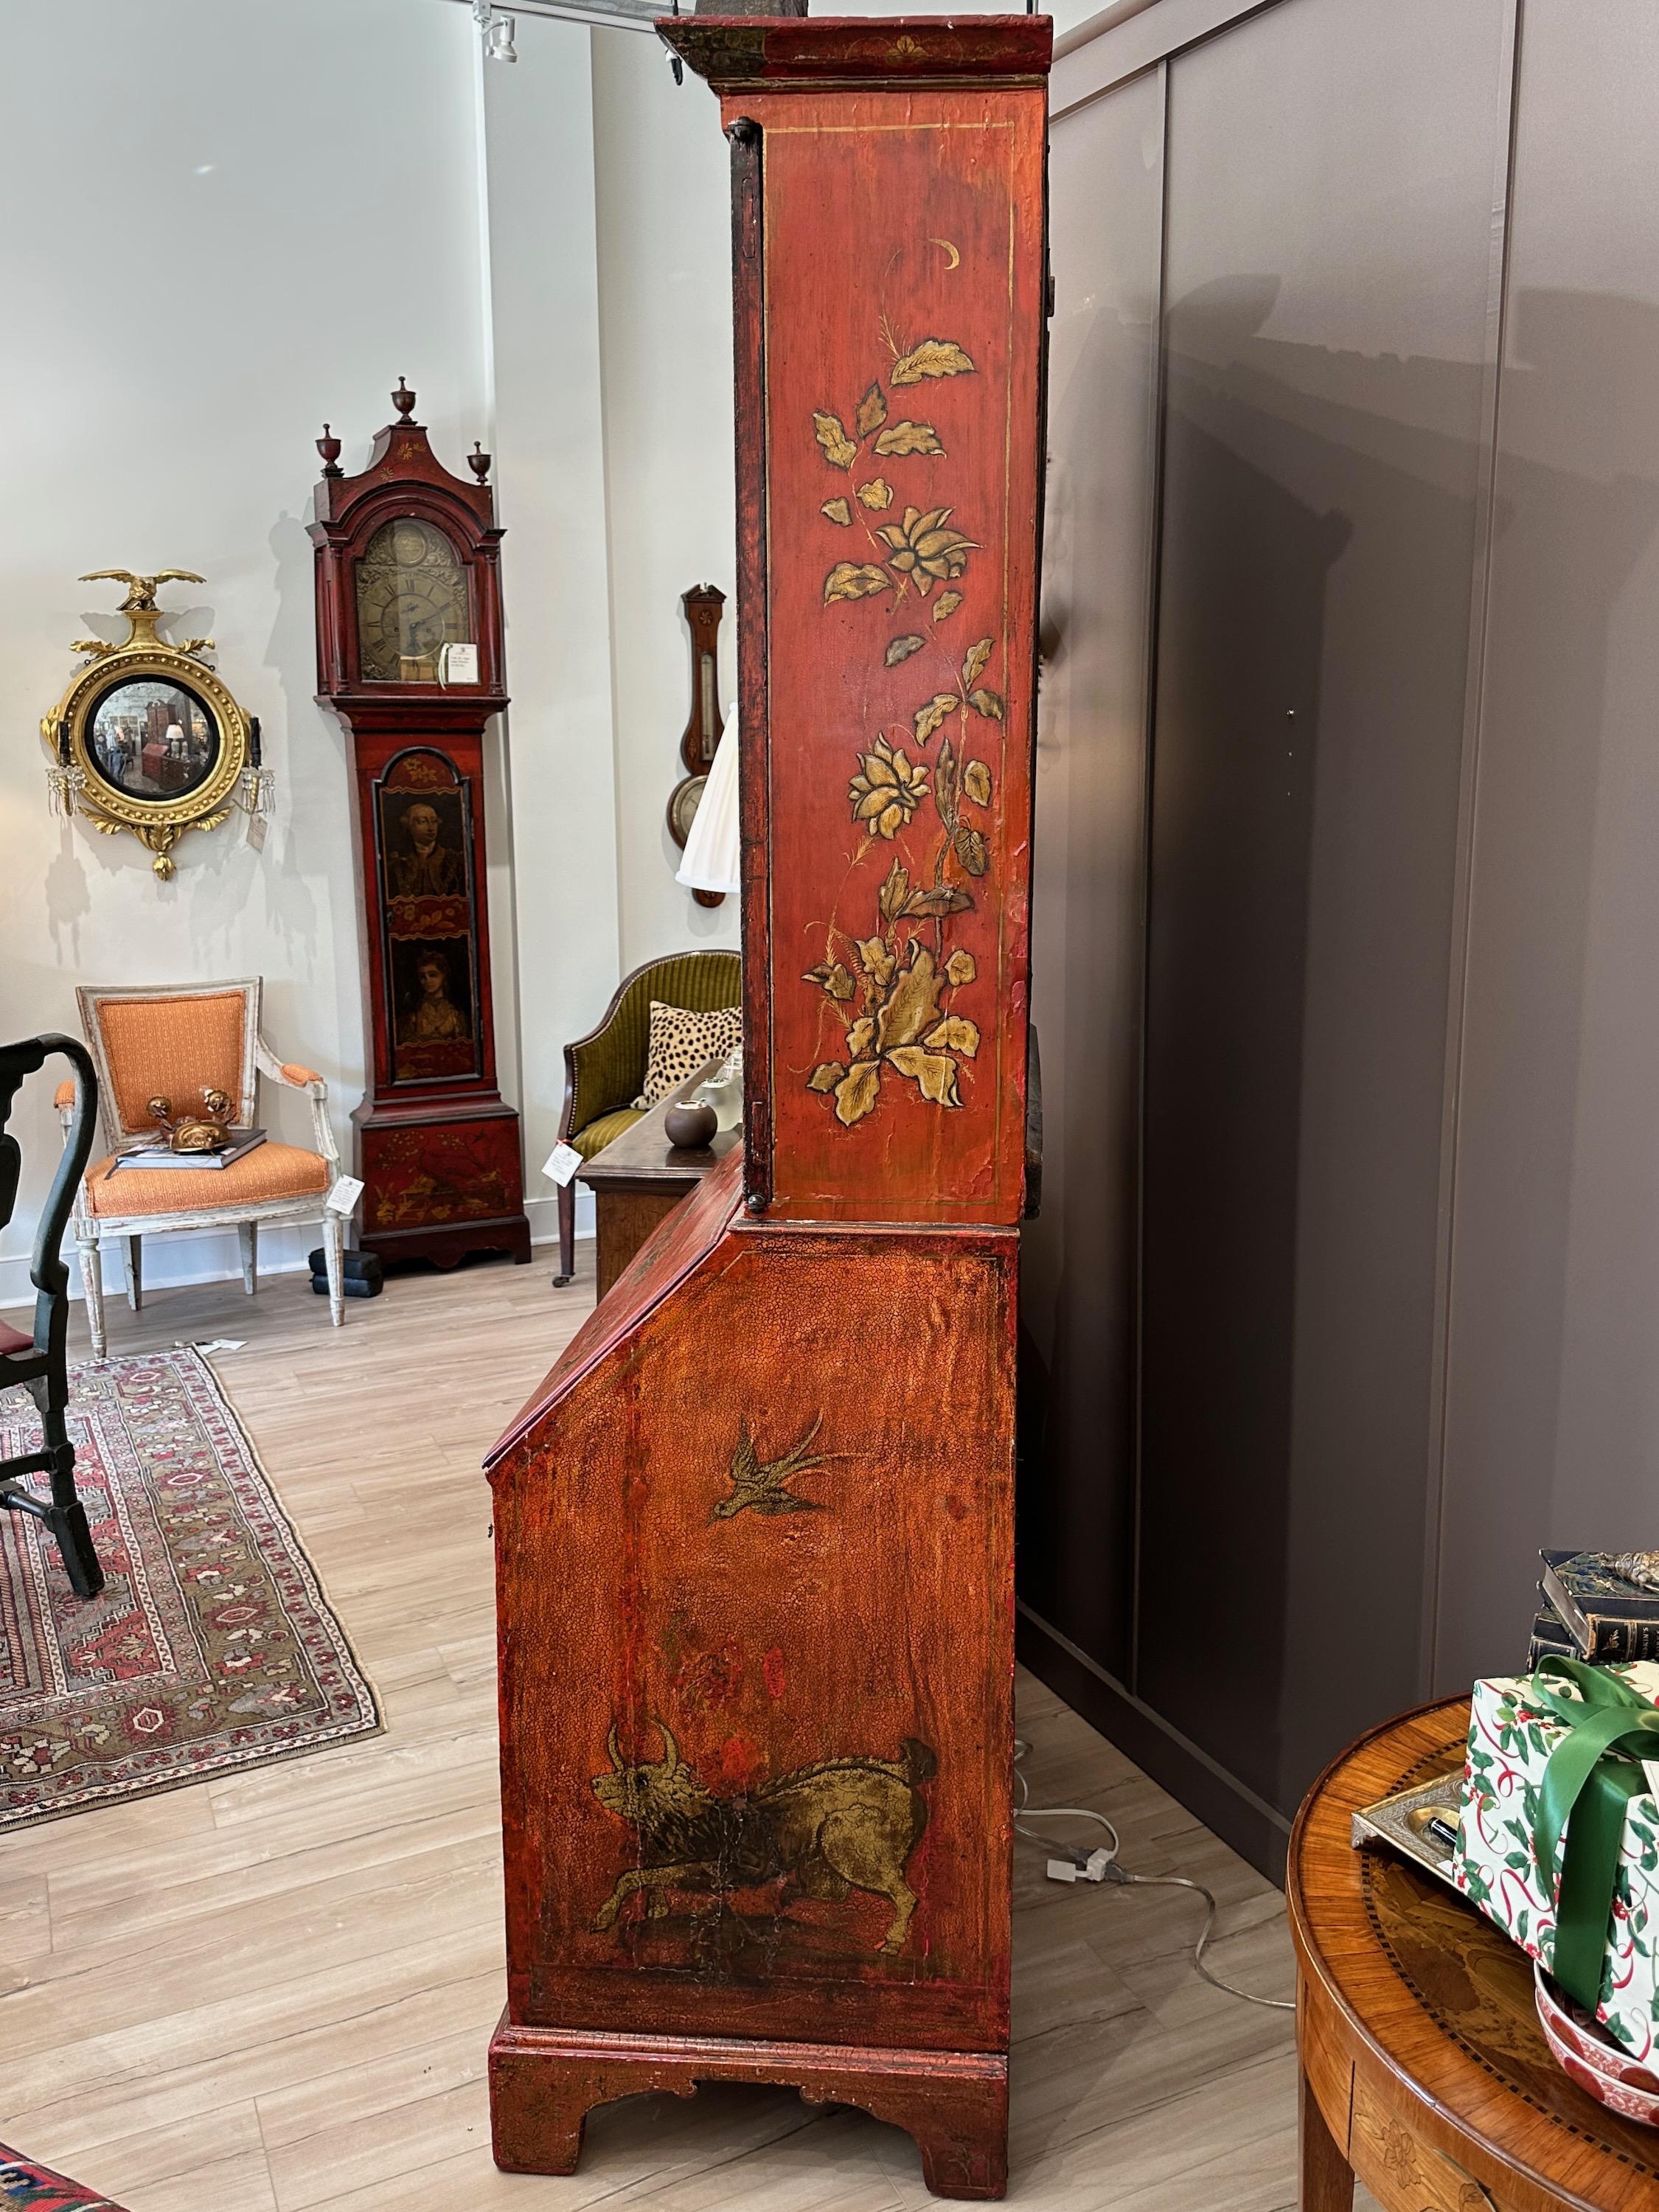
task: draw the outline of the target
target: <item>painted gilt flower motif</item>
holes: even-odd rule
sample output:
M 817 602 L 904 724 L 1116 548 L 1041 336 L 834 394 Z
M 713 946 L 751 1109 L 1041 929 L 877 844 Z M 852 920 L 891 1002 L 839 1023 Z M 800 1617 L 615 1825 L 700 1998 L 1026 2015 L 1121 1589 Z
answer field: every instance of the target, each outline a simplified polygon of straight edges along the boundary
M 860 757 L 860 772 L 854 777 L 848 788 L 855 820 L 866 824 L 872 832 L 890 841 L 910 821 L 930 787 L 930 769 L 924 764 L 911 764 L 902 747 L 894 750 L 884 738 L 877 738 L 871 751 Z
M 861 1016 L 847 1029 L 845 1043 L 851 1064 L 831 1060 L 815 1068 L 808 1087 L 833 1093 L 836 1118 L 846 1127 L 858 1122 L 877 1105 L 883 1074 L 890 1072 L 916 1084 L 923 1097 L 940 1106 L 959 1106 L 957 1054 L 970 1060 L 977 1052 L 981 1036 L 974 1023 L 941 1012 L 941 994 L 950 982 L 927 945 L 912 939 L 906 963 L 901 967 L 879 937 L 860 945 L 860 960 L 879 989 L 875 1014 Z
M 892 550 L 888 565 L 901 574 L 909 576 L 924 599 L 930 593 L 935 582 L 954 580 L 964 574 L 968 553 L 976 546 L 965 534 L 945 526 L 952 510 L 945 506 L 922 512 L 908 506 L 900 524 L 879 527 L 875 534 Z
M 857 754 L 858 767 L 848 787 L 853 823 L 865 833 L 855 863 L 878 841 L 905 839 L 877 895 L 872 933 L 862 938 L 834 922 L 827 933 L 823 959 L 802 978 L 822 994 L 842 1030 L 842 1056 L 818 1062 L 807 1079 L 807 1087 L 831 1101 L 836 1121 L 854 1127 L 880 1103 L 884 1084 L 914 1085 L 921 1099 L 945 1109 L 961 1105 L 963 1071 L 978 1056 L 981 1033 L 976 1022 L 957 1009 L 957 996 L 978 979 L 975 956 L 950 939 L 958 918 L 975 904 L 974 887 L 991 866 L 992 848 L 976 815 L 989 818 L 995 780 L 989 763 L 970 753 L 1003 718 L 1003 699 L 983 683 L 996 649 L 993 636 L 975 642 L 958 662 L 955 652 L 935 642 L 930 693 L 912 713 L 902 743 L 877 732 Z M 849 480 L 850 497 L 840 493 L 822 502 L 821 515 L 838 530 L 862 531 L 872 558 L 836 560 L 823 578 L 823 603 L 872 601 L 894 611 L 911 589 L 927 600 L 938 588 L 965 579 L 970 554 L 979 549 L 968 532 L 952 526 L 953 507 L 903 505 L 897 520 L 878 520 L 896 502 L 894 487 L 871 463 L 945 457 L 945 447 L 932 422 L 889 419 L 887 392 L 879 380 L 871 384 L 847 417 L 825 407 L 812 412 L 813 435 L 824 462 Z M 976 373 L 971 356 L 956 342 L 928 336 L 907 349 L 884 316 L 883 335 L 893 356 L 886 378 L 893 388 Z M 884 642 L 882 665 L 890 671 L 929 651 L 929 638 L 913 629 Z M 964 605 L 963 592 L 939 589 L 925 627 L 937 641 L 938 629 Z M 925 859 L 912 856 L 925 809 L 937 825 Z

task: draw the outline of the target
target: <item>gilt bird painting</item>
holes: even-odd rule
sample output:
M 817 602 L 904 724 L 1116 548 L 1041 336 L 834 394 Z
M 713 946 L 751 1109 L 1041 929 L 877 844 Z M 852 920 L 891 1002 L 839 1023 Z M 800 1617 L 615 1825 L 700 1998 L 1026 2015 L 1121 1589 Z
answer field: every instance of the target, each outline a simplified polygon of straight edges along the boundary
M 711 1521 L 729 1520 L 749 1509 L 765 1515 L 823 1510 L 822 1502 L 797 1494 L 787 1486 L 792 1478 L 823 1468 L 826 1456 L 811 1449 L 823 1419 L 821 1413 L 794 1447 L 779 1459 L 763 1462 L 753 1443 L 746 1419 L 740 1420 L 738 1443 L 728 1467 L 732 1493 L 720 1498 L 711 1510 Z

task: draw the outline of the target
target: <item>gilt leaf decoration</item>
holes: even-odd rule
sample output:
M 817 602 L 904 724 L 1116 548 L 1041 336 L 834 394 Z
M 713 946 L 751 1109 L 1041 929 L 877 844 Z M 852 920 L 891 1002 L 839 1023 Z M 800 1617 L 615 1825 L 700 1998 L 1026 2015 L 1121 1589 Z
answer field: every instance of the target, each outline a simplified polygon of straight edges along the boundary
M 853 977 L 841 962 L 825 963 L 805 972 L 802 980 L 820 985 L 831 999 L 844 1003 L 853 997 L 856 988 Z
M 990 770 L 984 762 L 975 760 L 969 762 L 964 769 L 962 779 L 962 787 L 968 798 L 981 807 L 988 807 L 991 804 L 993 787 Z
M 878 904 L 883 921 L 890 926 L 904 909 L 909 883 L 908 871 L 896 858 L 878 896 Z
M 889 424 L 878 436 L 873 449 L 877 454 L 884 457 L 901 457 L 915 454 L 943 455 L 945 450 L 932 424 L 905 420 Z
M 890 994 L 878 1014 L 878 1036 L 882 1052 L 890 1054 L 896 1048 L 914 1043 L 939 1018 L 939 996 L 944 980 L 938 973 L 932 952 L 924 945 L 913 941 L 910 965 L 900 972 Z
M 884 988 L 891 979 L 896 965 L 894 957 L 880 936 L 860 941 L 858 947 L 860 965 L 871 978 Z
M 861 504 L 873 511 L 883 511 L 890 506 L 893 497 L 892 487 L 881 477 L 878 477 L 857 488 L 857 495 Z
M 858 447 L 848 435 L 844 426 L 837 416 L 825 410 L 814 410 L 813 416 L 816 439 L 830 465 L 846 470 L 850 469 L 858 454 Z
M 813 1071 L 808 1080 L 808 1089 L 817 1092 L 825 1092 L 834 1090 L 845 1076 L 846 1070 L 842 1063 L 831 1061 L 820 1064 Z
M 1001 721 L 1004 717 L 1004 703 L 1000 696 L 985 688 L 969 690 L 968 696 L 969 703 L 981 715 Z
M 896 1071 L 917 1083 L 924 1097 L 932 1103 L 953 1107 L 961 1105 L 957 1088 L 957 1063 L 945 1054 L 931 1054 L 917 1045 L 896 1048 L 887 1056 Z
M 842 526 L 849 526 L 852 520 L 849 504 L 842 496 L 823 503 L 820 511 L 829 520 Z
M 925 379 L 947 377 L 975 373 L 975 363 L 961 346 L 951 341 L 927 337 L 894 363 L 889 375 L 894 386 L 915 385 Z
M 988 848 L 982 833 L 963 823 L 956 830 L 952 841 L 955 851 L 963 866 L 975 878 L 984 876 L 988 866 Z
M 871 1111 L 878 1101 L 879 1081 L 879 1064 L 872 1060 L 854 1064 L 835 1088 L 836 1117 L 843 1125 L 850 1127 Z
M 925 641 L 921 635 L 909 634 L 895 638 L 889 643 L 884 654 L 884 665 L 890 668 L 899 665 L 915 653 L 922 649 Z
M 938 1050 L 952 1050 L 959 1052 L 968 1058 L 975 1057 L 980 1044 L 981 1034 L 977 1025 L 964 1018 L 951 1014 L 945 1017 L 927 1036 L 923 1042 L 928 1048 Z
M 826 577 L 823 588 L 823 603 L 827 605 L 838 600 L 858 600 L 891 587 L 891 580 L 884 570 L 878 567 L 844 562 L 836 564 Z
M 917 712 L 915 717 L 915 730 L 917 741 L 925 743 L 934 734 L 951 714 L 959 708 L 961 701 L 956 693 L 938 693 Z
M 988 663 L 993 648 L 993 640 L 988 637 L 976 641 L 970 648 L 963 662 L 962 673 L 964 690 L 969 690 L 976 684 Z
M 947 590 L 940 594 L 934 605 L 932 618 L 936 624 L 955 612 L 963 602 L 963 594 L 954 590 Z
M 872 382 L 859 403 L 855 418 L 856 429 L 860 439 L 868 437 L 872 432 L 880 428 L 887 421 L 887 408 L 884 396 L 878 382 Z
M 910 893 L 904 902 L 902 911 L 906 916 L 931 919 L 940 918 L 970 908 L 974 903 L 969 894 L 958 886 L 942 885 L 933 888 L 919 888 Z M 950 972 L 951 964 L 960 956 L 953 954 L 946 968 L 947 977 L 954 983 L 965 979 Z

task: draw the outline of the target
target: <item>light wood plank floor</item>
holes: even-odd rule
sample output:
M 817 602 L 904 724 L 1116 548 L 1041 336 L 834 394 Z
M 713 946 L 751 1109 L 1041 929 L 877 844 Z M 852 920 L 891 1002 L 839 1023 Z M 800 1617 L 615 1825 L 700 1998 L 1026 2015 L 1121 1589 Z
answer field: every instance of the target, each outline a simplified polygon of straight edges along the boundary
M 653 2096 L 606 2108 L 591 2120 L 582 2172 L 570 2181 L 499 2175 L 489 2160 L 484 2048 L 502 2001 L 489 1498 L 478 1461 L 592 1304 L 592 1245 L 572 1290 L 551 1291 L 549 1259 L 397 1279 L 333 1333 L 303 1278 L 275 1278 L 251 1301 L 229 1285 L 156 1294 L 138 1317 L 111 1301 L 112 1352 L 226 1334 L 248 1342 L 214 1359 L 386 1705 L 386 1734 L 337 1751 L 33 1829 L 0 1842 L 0 2136 L 143 2212 L 570 2212 L 609 2199 L 667 2212 L 908 2212 L 927 2203 L 908 2137 L 853 2111 L 817 2112 L 787 2093 L 710 2087 L 689 2102 Z M 1049 1884 L 1038 1850 L 1017 1853 L 1012 2202 L 1054 2212 L 1280 2212 L 1294 2204 L 1294 2059 L 1291 2020 L 1207 1988 L 1190 1964 L 1201 1907 L 1188 1893 Z M 1033 1802 L 1088 1802 L 1110 1813 L 1131 1868 L 1196 1876 L 1223 1902 L 1217 1971 L 1267 1995 L 1291 1993 L 1290 1950 L 1279 1895 L 1039 1685 L 1020 1686 Z

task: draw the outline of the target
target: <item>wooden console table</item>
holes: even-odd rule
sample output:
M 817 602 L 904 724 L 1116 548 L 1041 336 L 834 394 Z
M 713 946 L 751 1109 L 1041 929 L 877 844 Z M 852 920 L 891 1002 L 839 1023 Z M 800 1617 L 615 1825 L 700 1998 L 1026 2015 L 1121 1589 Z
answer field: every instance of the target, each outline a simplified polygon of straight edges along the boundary
M 742 1139 L 739 1127 L 719 1132 L 708 1147 L 681 1148 L 670 1146 L 664 1125 L 670 1107 L 690 1097 L 714 1073 L 718 1063 L 712 1061 L 581 1167 L 577 1175 L 593 1191 L 595 1202 L 597 1298 L 602 1299 L 634 1256 L 662 1221 L 695 1189 L 704 1175 Z
M 1531 1960 L 1437 1879 L 1383 1849 L 1352 1850 L 1349 1821 L 1355 1808 L 1460 1764 L 1468 1720 L 1467 1699 L 1419 1710 L 1366 1735 L 1326 1771 L 1304 1802 L 1290 1843 L 1286 1899 L 1298 1963 L 1302 2212 L 1349 2212 L 1357 2175 L 1387 2212 L 1537 2212 L 1560 2206 L 1627 2212 L 1659 2203 L 1659 2132 L 1622 2119 L 1580 2092 L 1551 2057 L 1534 2014 Z

